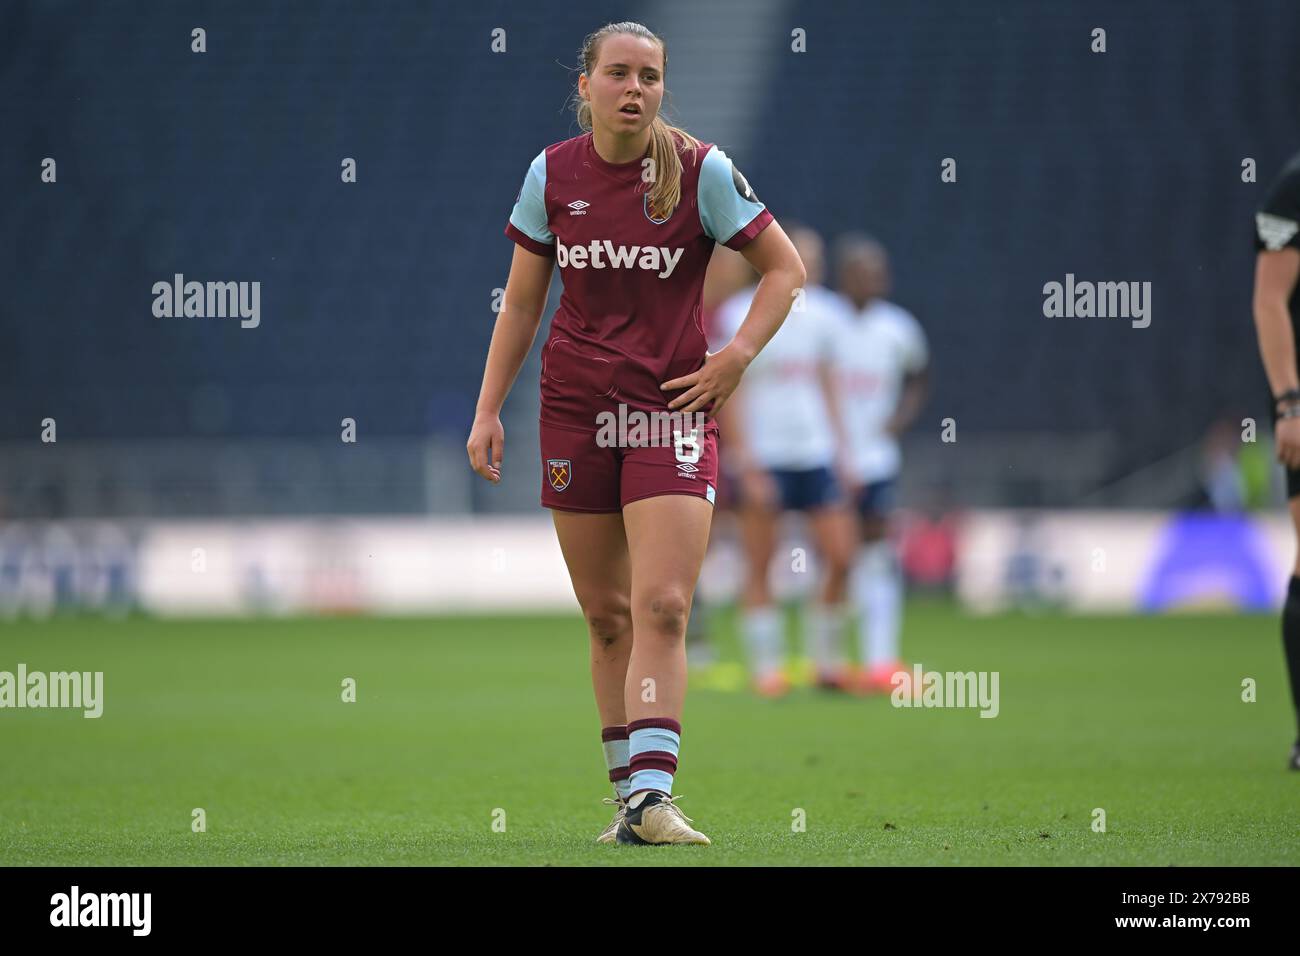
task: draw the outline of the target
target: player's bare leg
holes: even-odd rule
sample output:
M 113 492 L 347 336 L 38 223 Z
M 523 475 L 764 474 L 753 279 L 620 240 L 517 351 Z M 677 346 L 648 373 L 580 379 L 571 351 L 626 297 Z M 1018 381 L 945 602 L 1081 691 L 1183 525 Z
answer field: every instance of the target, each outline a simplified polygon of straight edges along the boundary
M 685 648 L 686 623 L 708 542 L 713 506 L 702 497 L 669 493 L 628 503 L 623 514 L 631 560 L 633 647 L 627 673 L 625 703 L 631 745 L 632 793 L 625 821 L 618 831 L 619 843 L 709 843 L 708 838 L 689 826 L 689 821 L 672 801 L 671 786 L 676 769 L 687 675 Z
M 634 637 L 625 695 L 626 715 L 629 721 L 652 717 L 669 717 L 680 720 L 686 685 L 684 645 L 685 622 L 690 609 L 708 541 L 713 506 L 704 499 L 693 495 L 667 494 L 630 502 L 623 513 L 631 564 L 631 606 Z M 646 689 L 641 682 L 651 678 L 655 683 Z
M 818 686 L 834 689 L 848 689 L 851 677 L 843 656 L 843 631 L 847 608 L 848 579 L 855 542 L 856 529 L 852 514 L 844 506 L 832 505 L 811 511 L 808 525 L 814 546 L 824 569 L 817 604 L 808 609 L 805 633 L 811 655 L 816 665 Z
M 585 514 L 551 509 L 557 535 L 589 633 L 591 657 L 591 672 L 597 707 L 603 726 L 626 724 L 624 689 L 629 658 L 632 650 L 631 583 L 631 563 L 622 514 Z
M 626 718 L 624 696 L 628 663 L 632 649 L 631 586 L 631 562 L 621 513 L 587 514 L 551 509 L 556 532 L 589 633 L 591 674 L 608 767 L 616 791 L 612 801 L 616 807 L 614 818 L 598 838 L 598 842 L 612 843 L 624 814 L 628 772 L 626 764 Z
M 776 545 L 779 515 L 771 496 L 757 493 L 754 481 L 747 481 L 744 500 L 738 511 L 740 538 L 745 561 L 745 578 L 741 596 L 741 630 L 753 677 L 754 689 L 763 696 L 778 697 L 789 691 L 789 683 L 781 667 L 784 658 L 783 619 L 780 609 L 774 606 L 769 579 L 769 572 Z

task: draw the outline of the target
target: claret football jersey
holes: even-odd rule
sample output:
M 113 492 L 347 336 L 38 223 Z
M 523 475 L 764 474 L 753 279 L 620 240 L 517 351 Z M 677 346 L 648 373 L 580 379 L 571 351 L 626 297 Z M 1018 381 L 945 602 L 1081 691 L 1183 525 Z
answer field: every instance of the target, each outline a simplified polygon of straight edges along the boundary
M 700 304 L 705 273 L 716 241 L 739 251 L 772 221 L 772 216 L 725 154 L 710 143 L 682 151 L 681 201 L 666 218 L 655 218 L 647 198 L 653 184 L 644 180 L 645 159 L 611 165 L 597 154 L 590 132 L 547 147 L 532 161 L 505 230 L 507 237 L 535 254 L 556 258 L 564 289 L 542 352 L 541 421 L 594 433 L 599 428 L 598 414 L 625 404 L 629 410 L 664 411 L 669 400 L 686 390 L 661 390 L 660 383 L 699 370 L 708 351 Z

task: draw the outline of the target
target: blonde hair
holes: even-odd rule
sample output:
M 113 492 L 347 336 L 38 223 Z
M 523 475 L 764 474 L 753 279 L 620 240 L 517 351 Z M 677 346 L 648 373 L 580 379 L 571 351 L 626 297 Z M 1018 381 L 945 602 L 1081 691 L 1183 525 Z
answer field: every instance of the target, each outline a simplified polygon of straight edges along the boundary
M 670 125 L 657 113 L 651 124 L 651 139 L 649 156 L 654 174 L 648 195 L 652 214 L 657 218 L 667 218 L 681 201 L 681 181 L 683 169 L 680 154 L 687 149 L 701 147 L 703 143 L 683 129 Z M 646 39 L 658 44 L 662 52 L 664 75 L 667 67 L 667 52 L 665 43 L 644 25 L 630 21 L 607 24 L 586 38 L 579 53 L 580 69 L 590 77 L 598 61 L 599 47 L 603 40 L 610 36 L 624 34 Z M 575 93 L 578 125 L 585 131 L 592 130 L 592 111 L 590 103 Z

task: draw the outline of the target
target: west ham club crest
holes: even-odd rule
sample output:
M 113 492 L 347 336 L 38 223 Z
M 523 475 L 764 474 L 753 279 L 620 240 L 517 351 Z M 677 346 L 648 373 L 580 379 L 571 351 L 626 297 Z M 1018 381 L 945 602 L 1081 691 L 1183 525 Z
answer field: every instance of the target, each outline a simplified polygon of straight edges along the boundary
M 667 221 L 670 217 L 656 218 L 652 216 L 648 201 L 649 195 L 648 190 L 643 196 L 643 208 L 646 218 L 654 224 L 662 224 Z
M 571 459 L 547 459 L 547 471 L 550 484 L 555 491 L 562 492 L 569 486 L 571 478 Z

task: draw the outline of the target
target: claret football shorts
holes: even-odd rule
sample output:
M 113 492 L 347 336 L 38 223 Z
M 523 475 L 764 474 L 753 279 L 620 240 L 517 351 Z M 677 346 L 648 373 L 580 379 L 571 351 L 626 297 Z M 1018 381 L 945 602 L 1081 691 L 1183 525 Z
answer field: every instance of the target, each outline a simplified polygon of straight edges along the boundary
M 542 483 L 541 506 L 560 510 L 600 513 L 620 512 L 631 501 L 666 494 L 687 494 L 702 497 L 714 504 L 718 477 L 718 424 L 711 420 L 693 440 L 689 434 L 671 443 L 625 447 L 602 447 L 596 443 L 596 434 L 539 421 Z

